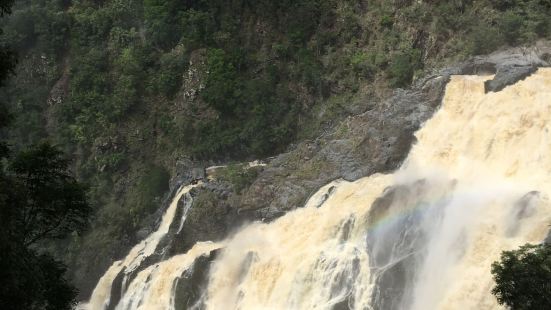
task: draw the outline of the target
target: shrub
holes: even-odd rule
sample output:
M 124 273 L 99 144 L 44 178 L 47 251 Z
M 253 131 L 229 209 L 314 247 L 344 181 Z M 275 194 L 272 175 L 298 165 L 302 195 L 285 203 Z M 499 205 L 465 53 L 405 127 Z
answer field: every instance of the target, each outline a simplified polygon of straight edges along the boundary
M 421 53 L 418 49 L 410 49 L 405 51 L 401 52 L 393 58 L 389 68 L 390 81 L 391 85 L 395 87 L 403 87 L 408 86 L 411 82 L 414 76 L 415 70 L 422 68 Z
M 155 198 L 162 196 L 169 188 L 169 184 L 170 176 L 169 172 L 163 167 L 158 166 L 154 165 L 149 165 L 140 180 L 137 187 L 138 191 L 142 194 L 145 201 L 150 201 Z
M 322 71 L 322 68 L 315 56 L 310 50 L 303 48 L 298 51 L 297 54 L 298 63 L 296 69 L 300 80 L 301 80 L 312 90 L 318 90 L 320 87 Z
M 160 66 L 158 73 L 154 74 L 152 78 L 155 92 L 159 93 L 168 98 L 173 98 L 174 96 L 181 87 L 183 72 L 186 66 L 187 59 L 182 53 L 177 52 L 164 53 L 160 58 Z
M 384 15 L 381 17 L 380 24 L 383 28 L 392 28 L 392 27 L 394 23 L 392 16 L 388 15 Z
M 521 34 L 523 33 L 523 18 L 517 13 L 511 11 L 507 11 L 501 18 L 499 24 L 500 28 L 505 40 L 508 44 L 513 46 L 517 44 L 521 38 Z
M 154 45 L 165 49 L 173 46 L 179 41 L 181 30 L 178 21 L 176 6 L 177 6 L 177 2 L 173 1 L 151 0 L 144 0 L 143 5 L 145 23 L 149 39 Z
M 470 36 L 471 46 L 472 53 L 476 55 L 485 54 L 495 50 L 504 43 L 502 36 L 499 31 L 495 28 L 484 25 L 477 25 L 473 30 Z
M 241 165 L 230 165 L 223 169 L 218 177 L 222 180 L 231 183 L 236 193 L 240 194 L 242 190 L 250 186 L 257 177 L 259 172 L 257 167 L 251 168 Z
M 208 51 L 207 60 L 207 70 L 208 74 L 204 89 L 201 93 L 202 98 L 212 107 L 224 115 L 233 114 L 238 107 L 241 101 L 240 92 L 241 87 L 237 68 L 240 64 L 239 58 L 221 49 L 212 49 Z
M 372 63 L 373 63 L 371 58 L 375 55 L 371 55 L 363 51 L 356 51 L 350 58 L 350 64 L 353 70 L 357 74 L 362 75 L 366 75 L 370 76 L 374 73 L 375 69 Z
M 216 30 L 216 22 L 213 17 L 213 15 L 207 12 L 191 9 L 184 12 L 181 17 L 181 20 L 183 32 L 182 38 L 185 44 L 191 48 L 202 45 L 208 45 L 212 44 L 213 37 L 212 37 Z

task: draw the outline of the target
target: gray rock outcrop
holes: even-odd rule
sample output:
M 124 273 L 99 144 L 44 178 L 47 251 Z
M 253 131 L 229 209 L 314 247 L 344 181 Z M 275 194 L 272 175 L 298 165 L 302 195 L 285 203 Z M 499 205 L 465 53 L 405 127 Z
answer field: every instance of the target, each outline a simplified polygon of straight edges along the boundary
M 464 74 L 495 74 L 494 79 L 488 81 L 487 90 L 497 91 L 524 78 L 542 66 L 548 66 L 551 53 L 551 42 L 541 42 L 530 48 L 514 48 L 483 56 L 474 57 L 455 66 L 435 71 L 431 74 L 415 82 L 409 90 L 398 89 L 386 100 L 381 103 L 370 103 L 366 112 L 346 119 L 334 128 L 332 132 L 324 134 L 314 140 L 301 142 L 292 150 L 278 156 L 269 164 L 252 185 L 245 191 L 236 207 L 256 213 L 258 219 L 271 220 L 294 208 L 301 207 L 310 195 L 323 185 L 335 179 L 354 180 L 375 173 L 392 171 L 401 165 L 415 140 L 414 133 L 439 107 L 447 83 L 451 75 Z

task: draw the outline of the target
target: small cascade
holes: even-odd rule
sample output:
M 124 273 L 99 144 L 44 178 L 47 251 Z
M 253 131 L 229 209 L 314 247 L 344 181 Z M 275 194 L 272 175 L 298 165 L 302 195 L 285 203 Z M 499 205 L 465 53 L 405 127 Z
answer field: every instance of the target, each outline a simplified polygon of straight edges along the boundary
M 122 271 L 124 273 L 123 288 L 126 286 L 127 276 L 136 270 L 147 257 L 151 256 L 155 252 L 160 241 L 167 234 L 177 212 L 178 203 L 183 196 L 188 195 L 190 200 L 189 192 L 194 188 L 201 185 L 200 181 L 199 183 L 182 186 L 175 195 L 162 218 L 158 229 L 151 234 L 145 239 L 131 249 L 127 256 L 122 260 L 114 262 L 104 275 L 100 279 L 94 290 L 88 303 L 80 305 L 80 308 L 94 310 L 106 309 L 109 305 L 111 297 L 112 286 L 115 279 Z M 181 221 L 182 226 L 191 202 L 185 207 Z
M 183 203 L 184 205 L 178 229 L 176 233 L 176 234 L 180 234 L 181 231 L 183 227 L 189 211 L 191 208 L 193 204 L 193 199 L 191 195 L 190 195 L 188 191 L 183 197 Z
M 177 282 L 188 269 L 192 268 L 193 264 L 198 257 L 209 254 L 210 252 L 220 248 L 220 244 L 208 242 L 198 243 L 185 254 L 177 255 L 161 262 L 148 267 L 138 273 L 129 286 L 116 308 L 118 310 L 145 309 L 164 309 L 171 310 L 176 309 L 174 303 L 174 294 Z

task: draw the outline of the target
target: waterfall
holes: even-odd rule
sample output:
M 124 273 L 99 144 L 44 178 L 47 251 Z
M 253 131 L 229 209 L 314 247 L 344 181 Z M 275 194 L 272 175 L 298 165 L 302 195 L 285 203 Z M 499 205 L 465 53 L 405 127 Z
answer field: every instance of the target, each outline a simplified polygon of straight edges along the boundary
M 122 272 L 124 273 L 123 290 L 127 280 L 127 276 L 138 268 L 144 260 L 155 252 L 159 243 L 163 237 L 167 234 L 177 212 L 178 203 L 183 196 L 188 194 L 192 188 L 202 185 L 199 183 L 195 184 L 187 185 L 181 187 L 173 198 L 170 204 L 162 218 L 159 228 L 130 250 L 126 257 L 122 260 L 114 262 L 104 275 L 100 279 L 93 292 L 89 302 L 78 307 L 85 309 L 95 310 L 106 309 L 110 302 L 112 287 L 115 278 Z M 185 207 L 181 221 L 182 226 L 188 211 L 188 203 Z
M 484 83 L 491 76 L 453 76 L 447 86 L 441 107 L 416 134 L 417 142 L 401 167 L 392 174 L 376 174 L 352 182 L 337 180 L 323 187 L 311 197 L 304 207 L 291 212 L 270 223 L 252 223 L 220 243 L 198 243 L 188 253 L 178 255 L 144 269 L 131 281 L 118 309 L 174 309 L 175 284 L 198 258 L 216 250 L 220 253 L 212 263 L 201 300 L 194 308 L 223 309 L 501 309 L 490 292 L 493 284 L 489 268 L 503 250 L 514 249 L 527 242 L 538 243 L 545 238 L 551 222 L 551 132 L 551 69 L 540 68 L 536 73 L 499 92 L 484 93 Z M 119 270 L 130 265 L 126 260 L 113 265 L 103 277 L 110 278 Z
M 193 200 L 188 191 L 184 196 L 184 205 L 181 218 L 180 220 L 179 227 L 176 233 L 176 234 L 180 234 L 180 233 L 183 228 L 188 213 L 192 206 L 193 202 Z
M 190 268 L 198 256 L 207 254 L 221 246 L 211 242 L 198 243 L 186 254 L 174 256 L 157 264 L 152 265 L 140 272 L 130 285 L 116 308 L 117 310 L 134 309 L 175 309 L 174 300 L 174 293 L 177 282 L 184 272 Z

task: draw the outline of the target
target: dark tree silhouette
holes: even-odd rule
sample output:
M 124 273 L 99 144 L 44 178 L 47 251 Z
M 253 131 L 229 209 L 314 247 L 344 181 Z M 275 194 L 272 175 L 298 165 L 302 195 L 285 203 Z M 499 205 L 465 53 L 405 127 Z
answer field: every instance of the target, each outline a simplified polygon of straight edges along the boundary
M 73 178 L 67 169 L 69 162 L 60 151 L 48 144 L 42 144 L 20 153 L 13 161 L 10 167 L 14 177 L 12 179 L 14 183 L 12 193 L 15 197 L 13 203 L 16 207 L 17 217 L 15 234 L 20 238 L 24 245 L 29 246 L 38 241 L 47 238 L 61 238 L 73 231 L 79 231 L 84 228 L 90 209 L 86 200 L 84 187 Z
M 71 309 L 77 292 L 64 278 L 65 266 L 61 263 L 56 261 L 49 255 L 38 250 L 37 243 L 48 239 L 65 237 L 70 232 L 79 231 L 84 228 L 91 210 L 86 200 L 85 188 L 70 175 L 68 168 L 69 162 L 58 149 L 48 144 L 41 144 L 20 153 L 0 167 L 0 254 L 0 303 L 3 309 Z M 4 163 L 9 154 L 6 148 L 2 156 Z
M 10 14 L 11 12 L 11 7 L 13 4 L 13 0 L 0 0 L 0 17 L 4 16 L 6 14 Z
M 510 251 L 506 251 L 501 254 L 501 260 L 492 264 L 492 271 L 496 284 L 492 292 L 496 297 L 499 303 L 506 305 L 512 309 L 517 310 L 530 310 L 551 309 L 551 245 L 535 245 L 527 244 L 516 250 Z
M 13 71 L 16 63 L 16 59 L 15 54 L 9 47 L 0 44 L 0 87 L 3 86 L 6 79 Z M 13 0 L 0 0 L 0 18 L 7 14 L 11 14 L 11 7 L 13 3 Z M 3 33 L 2 29 L 0 29 L 0 35 L 4 34 Z M 2 127 L 3 122 L 0 122 L 0 127 Z

